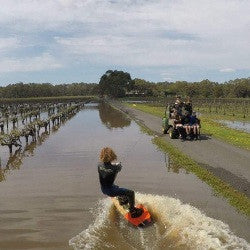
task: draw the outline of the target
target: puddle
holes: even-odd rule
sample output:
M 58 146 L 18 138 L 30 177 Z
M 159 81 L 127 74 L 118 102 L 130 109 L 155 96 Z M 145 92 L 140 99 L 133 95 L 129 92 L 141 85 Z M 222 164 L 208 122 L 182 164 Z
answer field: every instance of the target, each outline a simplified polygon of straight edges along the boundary
M 218 122 L 222 124 L 228 126 L 226 127 L 232 128 L 238 130 L 244 131 L 245 132 L 250 133 L 250 123 L 248 122 L 235 121 L 223 120 L 218 120 Z

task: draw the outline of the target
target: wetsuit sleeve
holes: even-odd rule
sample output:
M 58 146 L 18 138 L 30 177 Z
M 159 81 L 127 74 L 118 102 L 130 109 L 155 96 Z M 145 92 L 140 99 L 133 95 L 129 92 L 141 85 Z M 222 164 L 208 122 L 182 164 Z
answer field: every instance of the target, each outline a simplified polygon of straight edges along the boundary
M 110 175 L 115 175 L 120 171 L 121 171 L 122 166 L 120 165 L 122 164 L 110 164 L 109 167 L 105 167 L 103 164 L 99 164 L 98 167 L 98 171 L 100 175 L 104 178 L 105 178 Z
M 100 175 L 104 178 L 105 178 L 109 175 L 113 174 L 115 172 L 113 170 L 109 168 L 105 168 L 104 166 L 100 164 L 99 166 L 98 164 L 98 171 Z
M 122 168 L 122 165 L 120 163 L 115 165 L 116 167 L 117 172 L 120 172 Z

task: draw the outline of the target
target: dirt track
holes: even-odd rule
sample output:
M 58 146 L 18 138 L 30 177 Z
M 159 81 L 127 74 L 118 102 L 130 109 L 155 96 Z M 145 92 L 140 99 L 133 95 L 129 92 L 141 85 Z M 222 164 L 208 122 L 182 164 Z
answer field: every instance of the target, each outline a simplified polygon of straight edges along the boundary
M 250 151 L 238 148 L 229 144 L 206 135 L 202 134 L 200 140 L 196 141 L 182 141 L 178 139 L 170 139 L 168 135 L 164 135 L 165 139 L 194 160 L 201 164 L 220 178 L 231 185 L 238 190 L 250 197 Z M 138 110 L 127 107 L 117 102 L 113 102 L 111 103 L 127 114 L 132 118 L 155 132 L 161 135 L 161 120 L 160 118 Z

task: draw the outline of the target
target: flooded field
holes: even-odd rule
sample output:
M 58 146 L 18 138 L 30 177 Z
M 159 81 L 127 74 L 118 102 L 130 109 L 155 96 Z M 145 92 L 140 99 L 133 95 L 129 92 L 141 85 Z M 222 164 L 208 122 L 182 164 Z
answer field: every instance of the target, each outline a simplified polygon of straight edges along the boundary
M 240 214 L 221 197 L 215 196 L 211 188 L 202 182 L 195 176 L 180 169 L 172 167 L 167 155 L 157 150 L 151 142 L 151 137 L 142 133 L 137 124 L 126 117 L 121 113 L 104 104 L 89 104 L 68 121 L 48 133 L 41 133 L 37 141 L 29 144 L 9 157 L 8 148 L 0 147 L 1 162 L 0 193 L 0 249 L 73 249 L 140 249 L 237 249 L 249 249 L 249 245 L 245 240 L 250 241 L 249 230 L 250 224 L 248 218 Z M 99 152 L 103 146 L 111 146 L 116 152 L 123 168 L 117 179 L 117 184 L 137 191 L 136 198 L 147 205 L 153 216 L 154 224 L 146 229 L 136 229 L 127 225 L 123 219 L 119 217 L 111 203 L 110 199 L 105 197 L 100 190 L 97 169 Z
M 222 124 L 226 125 L 227 127 L 243 131 L 249 133 L 250 133 L 250 124 L 249 122 L 233 121 L 223 120 L 218 121 Z

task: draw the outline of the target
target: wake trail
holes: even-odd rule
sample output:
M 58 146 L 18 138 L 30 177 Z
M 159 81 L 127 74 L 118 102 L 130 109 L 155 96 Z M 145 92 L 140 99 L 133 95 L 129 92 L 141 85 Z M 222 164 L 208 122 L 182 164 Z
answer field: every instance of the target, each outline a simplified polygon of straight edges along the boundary
M 198 209 L 188 204 L 184 204 L 178 199 L 157 195 L 136 193 L 136 199 L 138 203 L 143 203 L 148 209 L 152 216 L 154 222 L 151 226 L 141 229 L 135 228 L 127 223 L 118 213 L 112 203 L 110 198 L 101 199 L 94 210 L 96 215 L 94 222 L 86 229 L 71 239 L 68 244 L 76 250 L 81 249 L 146 249 L 191 249 L 246 249 L 250 249 L 250 244 L 243 239 L 236 236 L 230 229 L 228 225 L 221 221 L 208 217 Z

